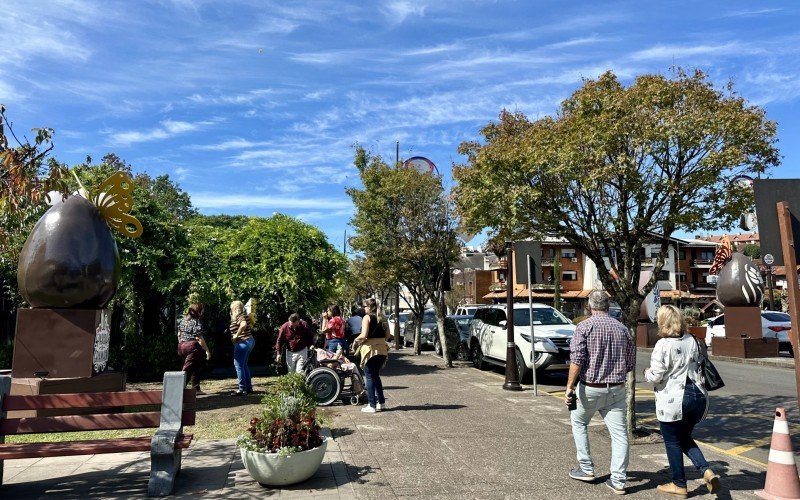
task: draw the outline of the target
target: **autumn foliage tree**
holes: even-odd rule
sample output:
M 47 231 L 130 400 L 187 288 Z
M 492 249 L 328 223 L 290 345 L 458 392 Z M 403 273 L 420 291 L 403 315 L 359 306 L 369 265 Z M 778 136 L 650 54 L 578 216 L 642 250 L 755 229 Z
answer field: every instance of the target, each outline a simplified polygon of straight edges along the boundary
M 753 204 L 752 194 L 731 183 L 736 176 L 762 174 L 779 163 L 775 123 L 766 119 L 765 112 L 734 92 L 732 84 L 718 90 L 702 71 L 687 73 L 677 69 L 672 76 L 642 75 L 625 87 L 611 71 L 594 80 L 588 80 L 559 106 L 558 113 L 531 121 L 523 113 L 503 111 L 498 121 L 482 128 L 483 141 L 464 142 L 459 150 L 469 160 L 453 170 L 457 185 L 455 198 L 460 215 L 472 229 L 490 228 L 499 236 L 509 238 L 556 236 L 565 238 L 596 265 L 602 285 L 622 308 L 624 320 L 633 335 L 643 297 L 651 290 L 663 265 L 670 238 L 678 229 L 689 232 L 730 227 L 736 218 Z M 651 280 L 640 290 L 641 248 L 654 239 L 662 246 Z M 629 424 L 633 430 L 633 374 L 628 375 Z

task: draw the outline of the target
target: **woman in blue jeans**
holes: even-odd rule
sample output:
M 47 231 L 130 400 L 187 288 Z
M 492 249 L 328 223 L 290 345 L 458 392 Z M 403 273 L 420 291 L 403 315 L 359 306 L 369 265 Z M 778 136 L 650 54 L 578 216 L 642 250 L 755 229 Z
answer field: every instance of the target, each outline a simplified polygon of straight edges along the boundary
M 708 399 L 700 363 L 702 354 L 699 343 L 688 331 L 682 314 L 675 306 L 668 305 L 658 308 L 657 317 L 660 338 L 651 353 L 651 364 L 644 374 L 646 379 L 655 384 L 656 410 L 673 478 L 673 482 L 656 487 L 658 491 L 684 498 L 688 495 L 687 485 L 683 462 L 683 454 L 687 456 L 702 475 L 709 493 L 718 492 L 720 485 L 719 477 L 710 468 L 703 454 L 692 437 L 692 432 L 696 424 L 703 420 L 708 410 Z
M 253 391 L 252 386 L 251 376 L 248 364 L 248 358 L 254 347 L 255 343 L 248 316 L 244 313 L 244 304 L 240 301 L 233 301 L 230 308 L 231 320 L 229 330 L 234 347 L 233 357 L 238 380 L 238 390 L 233 394 L 238 395 L 246 395 Z
M 381 312 L 375 299 L 371 298 L 364 302 L 366 315 L 363 317 L 361 334 L 354 340 L 354 350 L 359 354 L 361 367 L 364 369 L 368 403 L 361 411 L 367 413 L 373 413 L 386 409 L 382 383 L 380 376 L 380 371 L 388 359 L 388 347 L 387 340 L 389 336 L 388 322 Z

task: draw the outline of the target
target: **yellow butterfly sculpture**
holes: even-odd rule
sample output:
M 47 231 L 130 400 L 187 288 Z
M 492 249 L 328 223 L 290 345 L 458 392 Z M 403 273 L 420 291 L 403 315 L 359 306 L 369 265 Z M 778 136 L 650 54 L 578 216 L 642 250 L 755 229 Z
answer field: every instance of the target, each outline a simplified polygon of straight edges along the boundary
M 133 206 L 133 198 L 131 194 L 134 188 L 133 181 L 125 172 L 118 171 L 105 180 L 98 188 L 99 194 L 92 200 L 105 218 L 108 224 L 126 236 L 134 238 L 141 236 L 143 228 L 140 222 L 129 213 Z

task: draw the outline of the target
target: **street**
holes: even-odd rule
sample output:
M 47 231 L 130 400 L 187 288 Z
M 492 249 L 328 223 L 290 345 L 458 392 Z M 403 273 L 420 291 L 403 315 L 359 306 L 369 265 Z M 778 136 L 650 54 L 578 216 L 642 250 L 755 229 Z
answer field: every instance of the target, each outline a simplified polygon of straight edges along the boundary
M 710 407 L 707 419 L 697 426 L 694 435 L 697 440 L 726 454 L 766 467 L 769 453 L 775 407 L 786 408 L 792 435 L 800 436 L 800 420 L 798 413 L 794 373 L 792 369 L 713 360 L 726 385 L 721 389 L 710 393 Z M 642 372 L 649 364 L 650 352 L 639 349 L 637 353 L 637 423 L 649 428 L 658 429 L 658 423 L 655 417 L 655 403 L 652 385 L 642 381 Z M 561 399 L 566 383 L 566 370 L 539 373 L 538 381 L 539 391 Z M 491 367 L 494 373 L 503 375 L 504 371 L 499 367 Z M 524 386 L 527 390 L 532 386 Z

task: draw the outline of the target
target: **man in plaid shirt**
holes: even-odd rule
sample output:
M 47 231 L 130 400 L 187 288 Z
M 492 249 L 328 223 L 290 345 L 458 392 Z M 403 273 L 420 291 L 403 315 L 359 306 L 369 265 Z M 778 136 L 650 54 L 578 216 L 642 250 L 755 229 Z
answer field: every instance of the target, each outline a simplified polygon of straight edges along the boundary
M 591 456 L 587 428 L 592 417 L 597 411 L 603 417 L 612 440 L 611 477 L 604 483 L 616 494 L 625 494 L 626 471 L 629 459 L 628 436 L 626 425 L 625 382 L 627 372 L 635 370 L 635 349 L 627 329 L 622 323 L 608 315 L 609 299 L 605 291 L 595 290 L 587 297 L 592 316 L 578 325 L 570 343 L 570 367 L 564 401 L 569 405 L 571 399 L 577 397 L 576 407 L 571 413 L 572 429 L 577 451 L 579 467 L 568 472 L 571 478 L 583 481 L 595 480 L 594 466 Z

